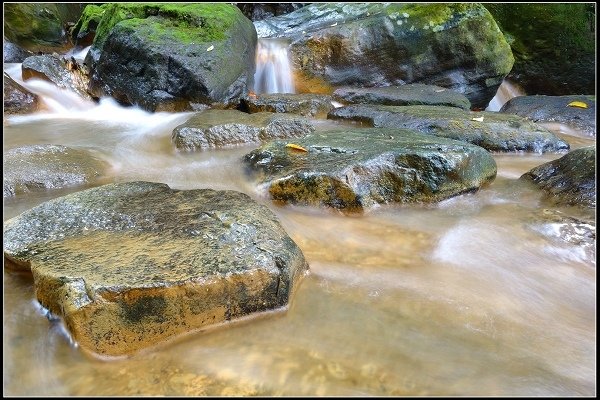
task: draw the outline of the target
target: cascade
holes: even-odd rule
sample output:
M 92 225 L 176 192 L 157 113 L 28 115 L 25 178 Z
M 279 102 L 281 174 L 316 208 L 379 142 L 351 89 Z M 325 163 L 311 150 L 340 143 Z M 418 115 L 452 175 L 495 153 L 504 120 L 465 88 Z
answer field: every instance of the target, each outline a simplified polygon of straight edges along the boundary
M 288 51 L 289 42 L 283 39 L 258 39 L 256 55 L 256 71 L 254 77 L 254 92 L 258 94 L 269 93 L 295 93 L 293 80 L 291 63 Z

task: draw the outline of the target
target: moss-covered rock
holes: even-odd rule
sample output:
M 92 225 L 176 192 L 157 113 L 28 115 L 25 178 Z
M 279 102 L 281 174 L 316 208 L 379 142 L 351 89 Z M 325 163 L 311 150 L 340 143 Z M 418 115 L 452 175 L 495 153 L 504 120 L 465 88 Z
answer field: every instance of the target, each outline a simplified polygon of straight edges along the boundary
M 485 107 L 493 97 L 504 76 L 511 70 L 513 59 L 510 48 L 491 15 L 480 3 L 325 3 L 308 5 L 292 13 L 255 22 L 259 37 L 286 37 L 292 39 L 290 48 L 294 66 L 304 77 L 298 77 L 297 81 L 320 79 L 334 87 L 346 86 L 375 87 L 400 85 L 408 83 L 420 83 L 436 85 L 451 89 L 463 94 L 469 99 L 474 107 Z
M 508 77 L 521 85 L 527 94 L 538 95 L 578 95 L 595 93 L 596 83 L 596 63 L 595 40 L 596 24 L 594 3 L 568 3 L 485 3 L 485 7 L 489 10 L 508 39 L 515 58 L 514 66 Z
M 483 148 L 463 142 L 424 135 L 411 130 L 397 129 L 365 129 L 344 127 L 316 133 L 291 141 L 272 141 L 246 155 L 244 159 L 251 171 L 257 173 L 260 187 L 276 202 L 304 205 L 332 207 L 346 213 L 362 212 L 379 204 L 394 203 L 437 202 L 463 193 L 475 191 L 496 177 L 496 164 L 491 155 Z M 303 150 L 288 146 L 288 144 L 300 146 Z
M 308 119 L 298 116 L 264 112 L 249 114 L 235 110 L 206 110 L 194 115 L 184 123 L 176 127 L 172 133 L 172 141 L 178 149 L 190 151 L 212 148 L 220 148 L 262 142 L 270 139 L 302 137 L 314 131 L 314 126 Z
M 575 205 L 592 208 L 596 208 L 596 174 L 595 170 L 596 160 L 596 148 L 591 146 L 574 150 L 559 159 L 546 163 L 534 168 L 521 176 L 520 179 L 531 181 L 546 193 L 545 199 L 554 205 Z
M 145 182 L 130 182 L 108 185 L 86 190 L 46 202 L 4 223 L 4 244 L 5 266 L 32 271 L 37 301 L 54 315 L 62 317 L 71 336 L 84 350 L 105 356 L 122 356 L 150 347 L 181 334 L 262 312 L 286 307 L 298 282 L 308 267 L 301 251 L 284 230 L 274 214 L 266 207 L 258 204 L 245 194 L 233 191 L 197 190 L 173 190 L 164 184 Z
M 106 7 L 96 30 L 96 36 L 85 61 L 91 68 L 91 90 L 96 96 L 109 95 L 125 103 L 136 104 L 152 112 L 163 104 L 180 102 L 188 105 L 184 109 L 194 109 L 194 104 L 233 103 L 246 94 L 253 81 L 256 34 L 253 24 L 234 6 L 229 4 L 111 3 Z
M 401 128 L 415 130 L 425 134 L 454 139 L 478 145 L 490 151 L 510 152 L 514 151 L 543 152 L 561 152 L 569 149 L 569 144 L 561 139 L 545 128 L 519 116 L 489 112 L 475 112 L 447 106 L 389 106 L 367 105 L 351 105 L 332 110 L 328 115 L 328 119 L 357 121 L 369 126 L 389 128 Z
M 80 18 L 76 24 L 72 29 L 70 33 L 72 42 L 77 46 L 85 47 L 91 45 L 96 35 L 96 31 L 105 11 L 109 4 L 96 5 L 94 4 L 89 4 L 84 9 Z
M 4 8 L 4 36 L 10 41 L 28 50 L 35 52 L 65 51 L 71 45 L 67 31 L 68 25 L 76 23 L 84 6 L 80 3 L 5 3 Z

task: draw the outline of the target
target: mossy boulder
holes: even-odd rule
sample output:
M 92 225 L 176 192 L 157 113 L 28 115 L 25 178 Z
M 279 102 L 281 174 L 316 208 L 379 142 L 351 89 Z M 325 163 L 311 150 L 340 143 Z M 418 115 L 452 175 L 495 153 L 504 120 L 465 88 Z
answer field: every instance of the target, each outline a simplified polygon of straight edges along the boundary
M 221 148 L 254 143 L 260 143 L 270 139 L 302 137 L 314 131 L 314 126 L 308 119 L 298 116 L 264 112 L 249 114 L 235 110 L 205 110 L 194 115 L 184 123 L 176 127 L 172 133 L 172 141 L 178 149 L 190 151 L 212 148 Z
M 561 152 L 569 149 L 569 144 L 559 138 L 547 129 L 524 118 L 518 116 L 493 112 L 475 112 L 447 106 L 389 106 L 367 105 L 350 105 L 332 110 L 328 115 L 328 119 L 353 121 L 360 122 L 367 126 L 390 128 L 401 128 L 415 130 L 425 134 L 454 139 L 478 145 L 490 151 L 505 152 L 522 151 L 542 153 L 547 152 Z
M 308 5 L 291 13 L 255 22 L 259 37 L 285 37 L 291 40 L 290 50 L 294 67 L 297 71 L 296 82 L 312 81 L 312 87 L 318 87 L 316 80 L 335 88 L 343 86 L 378 87 L 418 83 L 437 85 L 464 94 L 471 102 L 473 107 L 485 107 L 493 97 L 504 77 L 510 72 L 513 62 L 513 57 L 509 46 L 491 15 L 480 3 L 325 3 Z
M 576 149 L 556 160 L 546 163 L 534 168 L 521 176 L 520 179 L 527 180 L 534 183 L 538 187 L 545 192 L 545 199 L 552 204 L 559 205 L 579 206 L 591 208 L 596 208 L 596 149 L 592 146 Z
M 6 114 L 30 114 L 37 110 L 39 106 L 39 97 L 28 90 L 14 80 L 4 71 L 3 83 L 4 81 L 3 94 L 4 92 L 3 102 L 4 106 L 3 111 Z
M 346 87 L 336 89 L 332 97 L 337 101 L 346 104 L 370 104 L 400 106 L 413 105 L 437 105 L 457 107 L 462 109 L 469 110 L 471 106 L 470 101 L 463 95 L 448 89 L 433 85 L 417 84 L 408 84 L 400 86 L 393 86 L 373 88 L 360 88 Z
M 95 5 L 97 4 L 90 4 L 85 6 L 85 7 L 80 18 L 70 32 L 71 39 L 75 46 L 79 46 L 84 47 L 89 46 L 92 44 L 96 34 L 96 31 L 105 11 L 109 4 Z
M 6 39 L 28 50 L 35 52 L 50 52 L 54 51 L 61 52 L 67 50 L 71 45 L 67 31 L 68 27 L 76 22 L 81 14 L 83 7 L 82 3 L 5 3 L 4 8 L 4 35 Z
M 69 332 L 82 349 L 103 356 L 123 356 L 153 346 L 179 335 L 265 311 L 284 309 L 289 303 L 294 287 L 308 268 L 302 252 L 287 234 L 271 211 L 240 192 L 205 189 L 191 190 L 174 190 L 164 184 L 147 182 L 128 182 L 97 187 L 48 201 L 4 223 L 4 246 L 5 266 L 32 271 L 36 298 L 52 315 L 62 317 Z
M 596 119 L 595 96 L 575 95 L 554 96 L 538 95 L 532 96 L 520 96 L 512 98 L 501 107 L 500 112 L 510 114 L 518 115 L 538 123 L 558 123 L 563 124 L 583 134 L 596 137 Z
M 518 83 L 528 95 L 569 95 L 594 94 L 596 89 L 596 34 L 595 3 L 485 3 L 485 7 L 489 10 L 509 41 L 515 60 L 513 68 L 508 77 Z
M 298 114 L 304 116 L 322 118 L 326 116 L 334 107 L 332 103 L 333 98 L 329 95 L 306 93 L 297 94 L 293 93 L 275 93 L 271 94 L 262 94 L 245 97 L 241 102 L 242 108 L 250 113 L 265 112 Z
M 280 140 L 272 141 L 249 153 L 244 158 L 250 172 L 256 175 L 260 190 L 277 202 L 319 207 L 323 206 L 337 209 L 345 213 L 361 213 L 379 204 L 394 203 L 434 203 L 461 194 L 475 191 L 495 178 L 497 169 L 493 157 L 483 148 L 463 142 L 425 135 L 409 130 L 341 127 L 312 134 L 304 138 L 285 141 Z M 302 148 L 292 147 L 287 144 L 293 144 Z
M 154 111 L 166 104 L 178 104 L 179 111 L 197 109 L 196 105 L 237 103 L 240 97 L 245 96 L 252 85 L 255 66 L 256 33 L 253 25 L 238 8 L 230 4 L 174 3 L 111 3 L 105 7 L 92 46 L 84 61 L 91 69 L 91 90 L 97 97 L 109 95 L 124 103 L 138 105 L 147 110 Z
M 109 164 L 90 151 L 85 149 L 65 147 L 61 145 L 42 144 L 13 148 L 3 153 L 3 196 L 4 198 L 34 191 L 65 188 L 77 186 L 84 187 L 98 182 L 107 172 Z

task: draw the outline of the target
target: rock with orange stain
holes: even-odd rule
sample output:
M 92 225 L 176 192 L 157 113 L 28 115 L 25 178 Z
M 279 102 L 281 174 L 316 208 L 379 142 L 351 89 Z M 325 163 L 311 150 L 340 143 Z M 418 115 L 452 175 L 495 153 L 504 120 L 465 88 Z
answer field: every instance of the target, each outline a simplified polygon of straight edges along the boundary
M 6 264 L 16 269 L 32 270 L 37 301 L 53 315 L 62 317 L 69 332 L 82 349 L 101 356 L 121 356 L 130 354 L 186 333 L 265 311 L 284 309 L 288 303 L 294 287 L 308 267 L 301 250 L 286 233 L 273 213 L 244 194 L 236 191 L 194 190 L 175 190 L 162 183 L 130 182 L 107 185 L 79 192 L 44 203 L 6 222 L 4 228 L 4 251 Z

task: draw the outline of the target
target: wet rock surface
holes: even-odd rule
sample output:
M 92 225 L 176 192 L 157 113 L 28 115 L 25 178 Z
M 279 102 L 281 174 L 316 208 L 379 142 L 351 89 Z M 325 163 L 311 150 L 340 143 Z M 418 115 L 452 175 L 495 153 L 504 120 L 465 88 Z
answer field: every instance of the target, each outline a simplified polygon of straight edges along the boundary
M 534 122 L 545 123 L 552 123 L 554 122 L 564 124 L 589 136 L 596 136 L 596 115 L 595 96 L 572 95 L 558 96 L 535 95 L 533 96 L 521 96 L 515 97 L 506 102 L 499 111 L 502 113 L 514 114 L 528 119 Z M 572 102 L 582 103 L 586 107 L 582 109 L 581 105 L 569 106 Z
M 415 84 L 406 84 L 408 85 L 373 88 L 355 88 L 351 87 L 339 88 L 334 91 L 333 96 L 334 100 L 347 104 L 371 104 L 396 106 L 419 105 L 436 105 L 457 107 L 466 110 L 470 110 L 470 102 L 464 95 L 442 87 L 433 85 Z
M 34 55 L 33 53 L 15 44 L 10 42 L 4 41 L 3 44 L 3 63 L 22 63 L 26 58 Z
M 310 82 L 305 86 L 314 88 L 320 85 L 371 87 L 395 86 L 410 83 L 420 83 L 442 86 L 463 94 L 468 98 L 474 107 L 484 108 L 494 96 L 503 78 L 510 72 L 514 59 L 509 45 L 491 15 L 481 4 L 451 3 L 426 4 L 404 3 L 325 3 L 308 5 L 291 13 L 254 22 L 259 38 L 287 37 L 291 40 L 290 50 L 298 82 Z
M 305 94 L 277 93 L 275 94 L 264 94 L 248 97 L 242 100 L 242 106 L 251 113 L 261 112 L 290 113 L 311 117 L 325 117 L 330 110 L 334 109 L 331 96 L 327 95 L 304 93 Z
M 83 98 L 91 101 L 91 97 L 88 92 L 89 78 L 86 72 L 82 71 L 78 63 L 73 60 L 68 60 L 52 55 L 41 55 L 29 57 L 22 62 L 22 74 L 23 80 L 34 79 L 32 78 L 41 79 L 54 83 L 57 87 L 73 91 Z
M 556 136 L 545 128 L 523 118 L 517 116 L 492 112 L 474 112 L 462 110 L 455 107 L 433 106 L 388 106 L 366 105 L 352 105 L 334 109 L 328 115 L 328 119 L 356 121 L 368 126 L 394 128 L 413 129 L 425 134 L 454 139 L 478 145 L 490 151 L 506 152 L 519 151 L 536 152 L 540 153 L 565 151 L 569 149 L 569 144 Z
M 32 270 L 37 300 L 53 314 L 62 316 L 69 331 L 82 348 L 101 355 L 113 356 L 129 354 L 168 339 L 176 335 L 262 311 L 277 309 L 287 305 L 294 286 L 308 267 L 301 251 L 286 233 L 273 213 L 241 192 L 206 190 L 173 190 L 164 184 L 145 182 L 130 182 L 102 186 L 62 197 L 42 204 L 6 222 L 4 226 L 4 254 L 11 267 Z
M 529 180 L 546 193 L 545 199 L 554 204 L 580 206 L 592 208 L 596 208 L 596 174 L 595 170 L 596 148 L 591 146 L 574 150 L 559 159 L 546 163 L 534 168 L 521 176 L 520 179 Z
M 84 186 L 95 182 L 107 172 L 108 164 L 87 150 L 67 147 L 67 146 L 46 144 L 47 145 L 32 145 L 10 149 L 3 154 L 3 198 L 38 190 L 56 189 L 74 186 Z
M 228 147 L 252 143 L 259 143 L 270 139 L 281 138 L 292 138 L 304 136 L 314 131 L 314 125 L 307 119 L 299 116 L 261 112 L 253 114 L 249 114 L 235 110 L 207 110 L 196 114 L 187 121 L 174 129 L 172 135 L 172 141 L 178 149 L 190 151 L 202 149 Z
M 3 90 L 4 95 L 3 100 L 4 107 L 2 111 L 6 114 L 27 114 L 35 112 L 39 106 L 39 97 L 23 87 L 13 79 L 5 72 L 3 78 L 4 85 Z
M 463 193 L 475 191 L 495 178 L 497 166 L 491 155 L 480 147 L 452 140 L 424 135 L 414 131 L 399 129 L 373 129 L 340 128 L 313 134 L 305 138 L 294 140 L 292 144 L 301 147 L 304 151 L 287 146 L 291 141 L 272 141 L 246 155 L 244 159 L 251 171 L 257 174 L 259 183 L 272 199 L 279 202 L 303 205 L 331 207 L 346 212 L 361 212 L 378 204 L 391 203 L 435 202 Z

